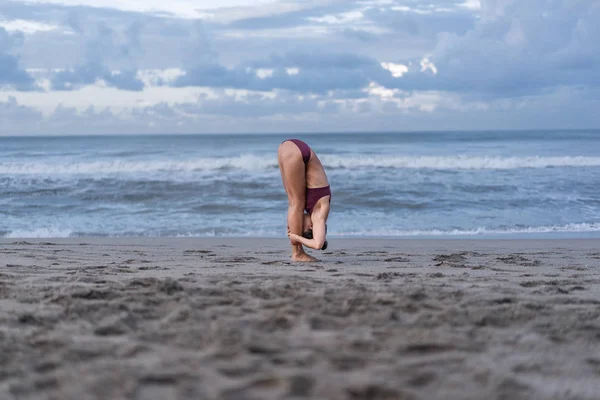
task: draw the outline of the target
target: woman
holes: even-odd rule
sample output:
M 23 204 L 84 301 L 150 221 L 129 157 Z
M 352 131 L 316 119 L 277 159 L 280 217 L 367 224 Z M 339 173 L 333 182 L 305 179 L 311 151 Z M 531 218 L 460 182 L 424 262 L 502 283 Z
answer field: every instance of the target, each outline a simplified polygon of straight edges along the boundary
M 305 142 L 297 139 L 290 139 L 283 142 L 278 148 L 278 161 L 285 190 L 288 196 L 288 234 L 292 247 L 292 260 L 309 262 L 318 260 L 304 252 L 303 245 L 314 249 L 323 250 L 327 247 L 326 236 L 326 224 L 330 209 L 331 191 L 325 171 L 318 157 Z

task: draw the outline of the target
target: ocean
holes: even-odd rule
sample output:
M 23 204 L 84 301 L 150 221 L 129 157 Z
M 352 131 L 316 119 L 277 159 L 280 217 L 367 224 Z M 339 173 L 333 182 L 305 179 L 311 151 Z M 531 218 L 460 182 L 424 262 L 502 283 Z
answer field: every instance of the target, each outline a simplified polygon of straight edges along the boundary
M 479 238 L 600 237 L 600 131 L 515 131 L 509 132 L 440 132 L 276 135 L 184 135 L 37 137 L 0 137 L 0 237 L 27 238 L 94 236 L 99 237 L 141 236 L 158 237 L 285 237 L 287 201 L 277 164 L 276 151 L 282 140 L 293 137 L 306 141 L 316 152 L 324 164 L 332 189 L 332 205 L 328 228 L 330 237 Z

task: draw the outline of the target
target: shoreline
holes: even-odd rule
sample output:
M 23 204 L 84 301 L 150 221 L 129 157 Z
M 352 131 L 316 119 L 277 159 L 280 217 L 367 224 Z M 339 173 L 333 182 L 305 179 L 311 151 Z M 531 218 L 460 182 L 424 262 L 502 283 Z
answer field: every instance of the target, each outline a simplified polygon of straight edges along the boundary
M 109 241 L 116 241 L 125 240 L 129 241 L 162 240 L 172 241 L 181 240 L 215 241 L 219 240 L 228 241 L 250 240 L 255 241 L 284 241 L 288 239 L 283 236 L 184 236 L 77 236 L 75 237 L 0 237 L 0 243 L 12 241 L 31 241 L 35 242 L 48 241 L 70 241 L 85 240 L 96 241 L 100 240 Z M 382 236 L 367 236 L 363 237 L 353 236 L 342 236 L 328 235 L 329 238 L 344 242 L 357 241 L 422 241 L 426 242 L 463 241 L 467 242 L 494 241 L 557 241 L 564 240 L 598 241 L 598 238 L 590 237 L 581 238 L 577 237 L 561 238 L 557 237 L 541 238 L 528 237 L 528 238 L 520 238 L 506 237 L 492 238 L 478 235 L 463 237 L 447 236 L 449 237 L 424 237 L 416 236 L 412 237 Z
M 439 247 L 455 246 L 464 249 L 470 246 L 474 249 L 489 247 L 509 250 L 518 249 L 542 248 L 547 246 L 562 247 L 566 244 L 570 247 L 600 247 L 600 240 L 595 238 L 529 238 L 525 239 L 515 238 L 408 238 L 379 238 L 369 237 L 365 238 L 349 237 L 340 238 L 329 237 L 330 246 L 327 251 L 322 252 L 306 248 L 310 252 L 316 254 L 332 254 L 335 249 L 360 246 L 366 248 L 397 247 L 401 250 L 403 243 L 410 247 L 417 246 L 418 248 L 431 250 Z M 0 246 L 15 244 L 46 245 L 72 245 L 76 244 L 113 245 L 118 246 L 126 244 L 130 246 L 158 244 L 168 244 L 178 247 L 186 245 L 207 246 L 217 246 L 221 244 L 245 249 L 263 246 L 280 248 L 283 252 L 289 249 L 288 239 L 283 237 L 154 237 L 133 236 L 129 237 L 80 237 L 58 238 L 0 238 Z
M 600 231 L 590 231 L 588 232 L 562 232 L 540 233 L 527 233 L 515 234 L 511 233 L 501 234 L 445 235 L 368 236 L 327 235 L 328 240 L 337 241 L 421 241 L 427 242 L 434 241 L 471 241 L 475 242 L 486 241 L 540 241 L 579 240 L 593 240 L 600 241 Z M 286 240 L 284 235 L 262 236 L 241 235 L 235 236 L 158 236 L 128 235 L 122 236 L 96 235 L 78 236 L 0 236 L 0 243 L 11 241 L 42 241 L 97 240 L 144 240 L 148 239 L 161 240 L 221 240 L 225 241 L 232 240 L 258 240 L 263 241 Z

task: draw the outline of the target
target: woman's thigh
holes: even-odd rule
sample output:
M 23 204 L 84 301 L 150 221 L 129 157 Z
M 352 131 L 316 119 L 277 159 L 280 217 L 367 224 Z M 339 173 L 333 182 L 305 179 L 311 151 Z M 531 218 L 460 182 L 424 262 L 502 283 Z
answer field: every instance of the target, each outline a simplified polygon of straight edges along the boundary
M 278 149 L 278 161 L 284 187 L 288 196 L 289 203 L 304 203 L 305 201 L 306 182 L 305 165 L 302 159 L 302 155 L 300 149 L 292 142 L 283 142 Z

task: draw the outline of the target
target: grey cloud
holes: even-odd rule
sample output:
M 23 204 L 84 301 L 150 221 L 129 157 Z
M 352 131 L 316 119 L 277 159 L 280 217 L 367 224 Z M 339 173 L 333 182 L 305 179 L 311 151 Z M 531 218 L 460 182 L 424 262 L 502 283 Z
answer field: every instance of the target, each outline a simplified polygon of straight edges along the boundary
M 263 117 L 286 114 L 289 115 L 296 115 L 304 113 L 320 113 L 319 99 L 314 99 L 308 98 L 300 99 L 296 96 L 280 94 L 275 98 L 269 98 L 254 94 L 250 94 L 242 100 L 238 100 L 231 96 L 224 95 L 217 99 L 202 99 L 197 103 L 193 103 L 178 105 L 176 108 L 186 113 L 199 114 L 219 115 L 243 118 Z M 337 110 L 338 106 L 328 101 L 330 112 Z
M 265 31 L 263 24 L 256 24 L 256 29 L 249 27 L 243 29 L 235 26 L 237 22 L 224 24 L 213 21 L 192 21 L 173 18 L 163 18 L 153 15 L 90 7 L 70 7 L 54 5 L 4 2 L 0 6 L 0 13 L 5 13 L 8 18 L 20 18 L 44 22 L 69 28 L 77 35 L 63 35 L 60 30 L 32 35 L 25 45 L 23 59 L 27 65 L 36 68 L 68 68 L 75 73 L 84 66 L 90 68 L 91 59 L 112 70 L 116 69 L 188 67 L 203 63 L 214 63 L 218 60 L 227 65 L 241 64 L 253 59 L 266 57 L 275 49 L 291 48 L 303 52 L 319 51 L 326 52 L 333 48 L 340 52 L 356 52 L 377 58 L 381 56 L 405 57 L 404 53 L 423 53 L 432 43 L 407 35 L 383 35 L 370 33 L 359 28 L 332 25 L 328 27 L 331 33 L 318 38 L 301 35 L 293 37 L 270 37 L 266 35 L 243 38 L 244 32 L 259 29 Z M 360 1 L 334 1 L 301 2 L 304 9 L 293 13 L 276 14 L 265 18 L 303 20 L 302 25 L 287 24 L 291 27 L 316 24 L 307 20 L 310 16 L 318 17 L 361 8 Z M 105 33 L 93 32 L 103 22 L 108 29 Z M 285 27 L 286 23 L 274 24 Z M 378 38 L 376 47 L 372 43 Z M 374 24 L 381 24 L 375 20 Z
M 0 101 L 0 120 L 2 120 L 2 124 L 0 124 L 0 135 L 7 136 L 16 135 L 22 132 L 23 130 L 34 126 L 42 120 L 43 116 L 41 112 L 25 106 L 20 105 L 14 97 L 10 97 L 6 102 Z
M 286 53 L 282 55 L 274 55 L 266 59 L 256 61 L 230 69 L 218 64 L 200 65 L 188 70 L 185 75 L 177 79 L 174 84 L 178 87 L 191 86 L 200 86 L 268 91 L 278 89 L 304 93 L 317 93 L 321 94 L 334 90 L 343 90 L 354 91 L 364 88 L 373 80 L 377 81 L 391 75 L 376 60 L 358 55 L 341 53 Z M 272 69 L 272 75 L 261 78 L 256 75 L 256 68 Z M 287 69 L 293 67 L 299 68 L 299 74 L 288 74 Z
M 502 100 L 491 101 L 487 110 L 472 107 L 459 111 L 453 108 L 441 108 L 433 112 L 424 112 L 413 109 L 407 112 L 401 112 L 391 103 L 364 102 L 351 109 L 345 109 L 327 97 L 300 100 L 297 96 L 283 93 L 274 99 L 260 96 L 252 96 L 243 101 L 223 93 L 218 99 L 203 97 L 197 102 L 171 105 L 162 103 L 147 107 L 139 107 L 124 113 L 91 107 L 82 112 L 66 107 L 58 107 L 48 118 L 30 107 L 20 106 L 14 98 L 6 102 L 0 102 L 0 117 L 4 123 L 0 126 L 0 135 L 43 134 L 112 134 L 135 133 L 191 133 L 324 132 L 359 131 L 368 132 L 381 131 L 512 129 L 566 129 L 600 127 L 600 115 L 597 110 L 600 89 L 564 89 L 546 96 L 528 97 L 516 104 Z
M 263 60 L 259 60 L 249 63 L 249 66 L 257 68 L 286 67 L 296 67 L 304 69 L 325 69 L 329 68 L 342 69 L 354 69 L 374 67 L 378 65 L 377 61 L 368 57 L 352 53 L 324 52 L 317 51 L 313 52 L 289 52 L 281 54 L 275 54 Z
M 57 74 L 51 79 L 52 87 L 59 90 L 70 90 L 103 79 L 110 86 L 126 90 L 142 90 L 144 85 L 136 76 L 137 64 L 136 59 L 144 55 L 143 39 L 145 24 L 160 19 L 155 17 L 138 13 L 91 7 L 9 2 L 0 3 L 0 13 L 10 20 L 14 18 L 36 21 L 70 29 L 76 35 L 67 35 L 60 31 L 43 32 L 28 36 L 23 52 L 27 65 L 34 68 L 67 69 Z M 110 72 L 118 69 L 118 73 Z
M 300 10 L 274 14 L 260 17 L 237 19 L 228 24 L 225 28 L 247 30 L 263 30 L 289 28 L 315 24 L 312 19 L 331 15 L 335 16 L 352 11 L 358 11 L 362 12 L 367 21 L 372 23 L 379 27 L 386 26 L 398 31 L 406 31 L 412 34 L 416 34 L 422 31 L 433 33 L 444 31 L 463 33 L 473 25 L 475 17 L 471 11 L 458 5 L 463 4 L 463 0 L 445 0 L 409 2 L 398 0 L 385 4 L 371 4 L 358 0 L 346 0 L 342 1 L 314 2 L 307 4 L 300 2 L 292 2 L 303 6 Z M 394 9 L 400 6 L 407 7 L 410 11 L 402 9 Z M 439 11 L 442 7 L 445 11 Z
M 346 90 L 340 89 L 332 91 L 327 94 L 327 98 L 334 99 L 353 99 L 353 100 L 366 98 L 369 95 L 361 87 L 360 89 Z
M 99 80 L 103 80 L 110 87 L 118 88 L 123 90 L 138 91 L 143 90 L 144 86 L 143 82 L 137 78 L 137 70 L 127 70 L 116 72 L 112 72 L 100 65 L 88 64 L 72 70 L 63 71 L 56 73 L 52 80 L 52 88 L 55 90 L 74 90 L 83 86 L 93 84 Z
M 476 21 L 476 16 L 469 10 L 459 8 L 452 12 L 437 12 L 433 11 L 424 14 L 401 10 L 394 10 L 391 6 L 383 7 L 371 8 L 364 13 L 366 18 L 381 27 L 386 27 L 395 32 L 401 32 L 406 33 L 412 36 L 426 36 L 431 37 L 436 35 L 441 32 L 450 32 L 461 35 L 472 29 Z
M 499 2 L 491 0 L 482 0 L 482 16 L 473 29 L 463 36 L 448 33 L 441 35 L 437 45 L 432 53 L 431 60 L 438 68 L 438 75 L 418 73 L 418 66 L 400 80 L 389 82 L 390 86 L 411 90 L 437 90 L 479 94 L 485 96 L 515 97 L 552 91 L 557 87 L 577 85 L 596 86 L 600 85 L 600 31 L 600 3 L 593 0 L 584 0 L 577 2 L 558 2 L 551 0 L 534 0 L 526 2 L 514 0 Z
M 126 42 L 121 45 L 121 52 L 123 57 L 127 58 L 131 58 L 135 56 L 135 53 L 143 53 L 144 51 L 141 41 L 141 35 L 144 24 L 140 20 L 136 20 L 130 25 L 126 29 L 124 33 L 126 38 Z
M 151 106 L 140 108 L 133 108 L 132 113 L 133 117 L 140 118 L 153 118 L 161 120 L 170 120 L 181 119 L 181 115 L 172 107 L 168 103 L 162 102 Z
M 338 106 L 328 101 L 320 102 L 326 106 L 321 107 L 318 99 L 307 99 L 301 100 L 294 96 L 281 95 L 276 99 L 259 96 L 250 96 L 244 101 L 224 94 L 219 99 L 203 98 L 197 102 L 171 105 L 162 103 L 147 107 L 134 108 L 128 113 L 116 113 L 106 109 L 99 109 L 92 106 L 82 112 L 70 107 L 58 106 L 50 116 L 46 117 L 31 108 L 20 105 L 13 99 L 6 103 L 0 102 L 0 118 L 6 117 L 0 131 L 0 135 L 41 134 L 111 134 L 134 133 L 212 133 L 239 131 L 241 126 L 248 131 L 264 131 L 265 127 L 261 125 L 275 116 L 285 115 L 289 117 L 300 118 L 305 113 L 313 118 L 324 113 L 337 113 Z M 248 123 L 239 125 L 240 119 Z
M 181 41 L 182 44 L 181 49 L 183 54 L 183 61 L 185 65 L 190 66 L 196 65 L 203 62 L 210 62 L 216 59 L 218 55 L 212 46 L 212 38 L 203 21 L 197 20 L 199 21 L 193 21 L 186 31 L 185 39 Z
M 210 47 L 210 33 L 214 28 L 206 28 L 206 23 L 198 20 L 190 20 L 140 13 L 123 11 L 106 8 L 0 1 L 0 14 L 7 20 L 20 19 L 58 26 L 57 30 L 36 33 L 28 36 L 21 52 L 23 63 L 31 68 L 68 69 L 75 73 L 83 68 L 92 69 L 98 64 L 111 70 L 132 69 L 174 68 L 192 65 L 201 59 L 203 53 L 210 52 L 210 57 L 204 57 L 203 61 L 216 57 L 216 51 Z M 239 48 L 239 42 L 227 50 L 234 52 Z
M 0 54 L 0 87 L 12 87 L 18 90 L 33 90 L 35 86 L 35 81 L 29 74 L 20 67 L 18 59 L 12 55 L 6 54 Z
M 9 52 L 13 48 L 17 46 L 22 45 L 24 41 L 24 35 L 20 32 L 9 34 L 4 28 L 0 27 L 0 53 Z
M 65 21 L 67 25 L 68 26 L 76 33 L 80 34 L 80 35 L 84 34 L 84 31 L 81 22 L 81 17 L 79 12 L 77 11 L 69 11 L 66 16 Z
M 344 89 L 348 90 L 361 88 L 369 84 L 369 78 L 363 71 L 334 68 L 319 70 L 300 71 L 298 75 L 290 75 L 282 68 L 275 69 L 271 77 L 259 78 L 254 71 L 247 71 L 243 68 L 227 69 L 218 65 L 217 66 L 197 67 L 187 71 L 186 75 L 181 77 L 175 82 L 175 86 L 181 87 L 188 86 L 199 86 L 244 89 L 262 91 L 268 91 L 279 89 L 307 93 L 324 93 L 330 90 Z
M 9 34 L 4 28 L 0 27 L 0 88 L 5 87 L 14 88 L 18 90 L 35 90 L 35 79 L 21 67 L 19 58 L 11 53 L 12 49 L 23 42 L 23 35 L 19 33 L 13 34 Z
M 376 41 L 379 36 L 373 33 L 363 29 L 344 28 L 341 32 L 342 36 L 352 40 L 357 40 L 365 42 L 369 42 Z
M 342 1 L 330 2 L 323 3 L 315 2 L 311 4 L 302 4 L 304 8 L 294 11 L 281 13 L 260 17 L 238 19 L 228 24 L 228 28 L 252 30 L 254 29 L 265 30 L 272 29 L 291 28 L 307 24 L 310 17 L 321 17 L 325 15 L 336 14 L 345 12 L 357 9 L 359 6 L 357 1 L 347 0 Z
M 472 11 L 458 6 L 462 1 L 445 1 L 441 0 L 422 6 L 433 12 L 426 14 L 393 10 L 394 6 L 409 4 L 418 8 L 423 2 L 398 1 L 385 4 L 372 4 L 362 1 L 351 1 L 337 2 L 330 6 L 308 7 L 300 12 L 278 14 L 265 17 L 278 22 L 271 22 L 265 26 L 260 20 L 254 25 L 247 25 L 241 28 L 238 22 L 225 26 L 214 26 L 214 46 L 220 51 L 220 59 L 229 65 L 250 62 L 258 58 L 263 58 L 275 49 L 292 49 L 296 52 L 336 52 L 360 54 L 383 61 L 400 62 L 421 56 L 431 51 L 435 45 L 439 33 L 448 31 L 462 35 L 474 26 L 476 17 Z M 270 26 L 283 27 L 287 24 L 291 28 L 298 27 L 319 26 L 329 32 L 318 37 L 305 36 L 301 34 L 286 37 L 252 36 L 254 31 L 258 30 L 269 33 Z M 311 22 L 308 17 L 323 17 L 329 15 L 337 15 L 349 11 L 362 11 L 364 19 L 357 22 L 334 24 Z M 249 34 L 247 39 L 229 38 L 224 35 L 232 28 L 239 35 Z M 428 6 L 443 6 L 453 11 L 432 11 Z
M 139 22 L 132 23 L 124 32 L 124 39 L 118 37 L 117 32 L 102 21 L 96 25 L 96 32 L 89 34 L 86 39 L 85 54 L 85 60 L 83 64 L 75 68 L 56 73 L 52 80 L 52 88 L 56 90 L 73 90 L 85 85 L 93 84 L 97 81 L 102 79 L 109 86 L 125 90 L 139 91 L 144 89 L 144 83 L 137 76 L 137 68 L 124 68 L 118 72 L 112 72 L 105 66 L 108 59 L 129 59 L 134 52 L 141 51 L 139 37 L 142 27 Z M 70 25 L 77 28 L 83 24 L 79 24 L 79 17 L 71 13 Z M 82 31 L 81 35 L 87 35 L 86 31 Z

